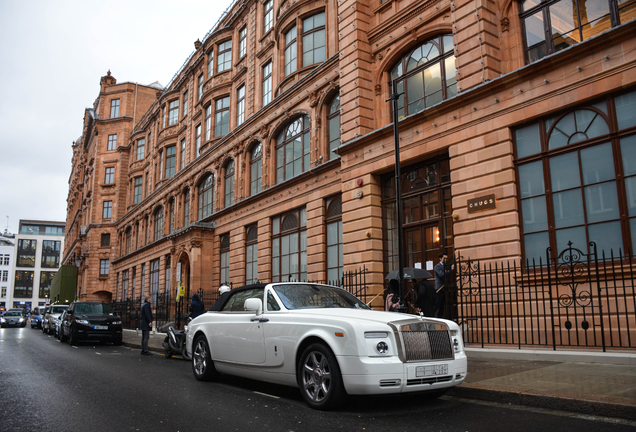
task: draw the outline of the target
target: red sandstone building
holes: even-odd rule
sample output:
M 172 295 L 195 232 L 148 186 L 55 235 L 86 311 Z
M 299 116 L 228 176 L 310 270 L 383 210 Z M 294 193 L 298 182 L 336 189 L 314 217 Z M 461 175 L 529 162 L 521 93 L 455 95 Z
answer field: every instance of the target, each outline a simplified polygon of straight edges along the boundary
M 592 240 L 605 252 L 636 246 L 636 15 L 636 0 L 485 1 L 335 0 L 319 1 L 251 0 L 235 4 L 205 38 L 166 89 L 117 82 L 110 74 L 102 78 L 99 97 L 86 113 L 82 135 L 74 144 L 73 167 L 69 187 L 65 262 L 80 257 L 80 298 L 113 300 L 157 292 L 174 293 L 179 280 L 187 289 L 215 293 L 221 283 L 243 284 L 258 281 L 338 279 L 344 272 L 366 268 L 368 292 L 372 297 L 384 290 L 384 276 L 397 265 L 394 171 L 395 158 L 390 97 L 392 80 L 397 80 L 401 96 L 399 114 L 405 265 L 430 265 L 441 252 L 482 260 L 540 259 L 548 246 L 558 252 L 570 241 L 586 252 Z M 494 208 L 476 212 L 472 205 L 486 197 L 494 198 Z M 372 305 L 382 308 L 382 295 Z

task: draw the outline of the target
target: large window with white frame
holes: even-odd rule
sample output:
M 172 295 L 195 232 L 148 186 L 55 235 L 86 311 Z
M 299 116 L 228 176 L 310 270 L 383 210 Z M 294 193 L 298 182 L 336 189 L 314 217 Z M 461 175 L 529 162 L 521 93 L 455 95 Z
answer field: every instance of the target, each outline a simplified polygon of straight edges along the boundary
M 273 0 L 267 0 L 264 4 L 263 14 L 264 24 L 264 33 L 266 33 L 272 28 L 273 24 Z
M 218 45 L 217 50 L 217 72 L 222 72 L 231 69 L 232 57 L 232 41 L 228 40 Z
M 589 242 L 595 242 L 599 256 L 616 256 L 636 247 L 636 90 L 586 105 L 521 126 L 515 130 L 516 167 L 518 176 L 524 258 L 531 261 L 546 263 L 546 248 L 551 247 L 554 255 L 570 245 L 586 253 L 593 252 Z
M 142 190 L 143 180 L 141 176 L 137 177 L 135 177 L 133 181 L 134 185 L 133 204 L 137 204 L 141 202 L 142 198 Z
M 265 106 L 271 102 L 272 98 L 272 61 L 270 61 L 264 65 L 262 69 L 263 76 L 262 99 L 262 105 Z
M 197 157 L 200 155 L 201 141 L 201 124 L 198 124 L 195 128 L 195 157 Z
M 307 281 L 307 235 L 306 230 L 307 226 L 306 209 L 303 208 L 272 218 L 272 282 L 291 281 Z
M 183 94 L 183 100 L 182 117 L 185 117 L 188 113 L 188 92 L 186 89 Z
M 136 155 L 135 160 L 140 160 L 144 158 L 145 156 L 145 140 L 146 139 L 142 138 L 137 140 L 136 145 L 137 143 L 136 150 Z
M 176 159 L 176 145 L 166 147 L 166 153 L 165 174 L 165 178 L 169 178 L 173 177 L 175 173 Z
M 107 150 L 110 151 L 116 150 L 117 146 L 117 134 L 112 134 L 108 135 L 108 141 Z
M 310 121 L 309 116 L 304 115 L 291 122 L 278 136 L 276 142 L 276 184 L 280 183 L 304 172 L 310 168 L 310 152 L 311 148 L 310 129 Z
M 247 31 L 247 27 L 245 26 L 239 30 L 239 59 L 246 55 L 246 50 L 247 42 L 246 35 Z
M 246 254 L 245 258 L 246 266 L 246 284 L 258 283 L 258 230 L 256 225 L 246 228 Z
M 103 213 L 102 218 L 105 219 L 110 219 L 112 216 L 112 206 L 113 208 L 112 200 L 105 200 L 107 201 L 103 201 Z
M 198 191 L 198 219 L 200 220 L 212 214 L 214 210 L 214 206 L 213 202 L 214 196 L 214 175 L 209 174 L 205 179 L 201 181 Z
M 173 125 L 178 123 L 179 111 L 179 99 L 175 99 L 177 100 L 172 101 L 169 103 L 168 114 L 168 126 Z
M 243 85 L 238 88 L 237 93 L 237 126 L 241 125 L 245 119 L 245 85 Z
M 211 125 L 212 103 L 211 105 L 210 103 L 205 109 L 205 141 L 209 141 L 211 138 L 211 131 L 212 133 L 211 126 Z
M 119 117 L 120 99 L 112 99 L 111 102 L 110 114 L 110 118 L 115 118 Z
M 203 93 L 203 74 L 200 74 L 198 78 L 197 95 L 197 101 L 200 101 L 202 97 Z
M 181 170 L 185 167 L 185 163 L 186 143 L 186 139 L 182 137 L 180 148 L 180 162 L 179 169 Z
M 207 62 L 208 77 L 212 77 L 214 73 L 214 49 L 211 49 L 208 54 L 208 64 Z
M 215 119 L 214 136 L 215 138 L 225 136 L 229 132 L 230 104 L 230 96 L 218 99 L 215 102 Z

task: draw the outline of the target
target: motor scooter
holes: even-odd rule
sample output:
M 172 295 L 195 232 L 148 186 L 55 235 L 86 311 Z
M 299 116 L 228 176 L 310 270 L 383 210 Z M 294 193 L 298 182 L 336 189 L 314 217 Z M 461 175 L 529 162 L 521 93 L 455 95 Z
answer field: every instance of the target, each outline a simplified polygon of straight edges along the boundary
M 186 348 L 185 341 L 186 343 L 186 335 L 184 330 L 180 330 L 173 328 L 175 327 L 170 326 L 168 330 L 167 335 L 163 342 L 164 352 L 166 358 L 170 358 L 174 355 L 178 355 L 187 360 L 191 360 L 191 358 L 188 354 Z

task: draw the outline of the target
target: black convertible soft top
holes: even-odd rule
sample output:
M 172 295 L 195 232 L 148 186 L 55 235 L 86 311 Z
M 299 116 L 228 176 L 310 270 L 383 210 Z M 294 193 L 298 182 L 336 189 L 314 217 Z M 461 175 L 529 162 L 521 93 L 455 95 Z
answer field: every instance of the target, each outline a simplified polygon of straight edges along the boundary
M 220 311 L 223 307 L 227 301 L 230 296 L 235 293 L 238 292 L 250 289 L 259 288 L 263 288 L 268 284 L 262 283 L 253 284 L 247 285 L 233 289 L 230 291 L 223 294 L 216 300 L 214 304 L 208 311 Z

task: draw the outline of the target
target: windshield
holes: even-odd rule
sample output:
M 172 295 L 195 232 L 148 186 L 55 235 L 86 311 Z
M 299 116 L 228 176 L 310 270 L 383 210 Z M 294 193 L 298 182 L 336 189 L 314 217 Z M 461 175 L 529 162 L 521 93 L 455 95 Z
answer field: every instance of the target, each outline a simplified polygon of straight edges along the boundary
M 274 289 L 286 308 L 291 310 L 296 309 L 331 308 L 347 308 L 370 309 L 369 307 L 353 295 L 343 289 L 335 287 L 320 285 L 312 285 L 294 284 L 286 285 L 274 285 Z
M 112 314 L 113 310 L 111 306 L 107 304 L 99 303 L 78 303 L 75 307 L 75 314 L 89 314 L 93 315 L 104 314 Z
M 51 313 L 55 314 L 64 312 L 68 307 L 69 306 L 53 306 L 51 312 Z
M 20 312 L 10 311 L 5 314 L 5 316 L 22 316 L 22 313 Z

